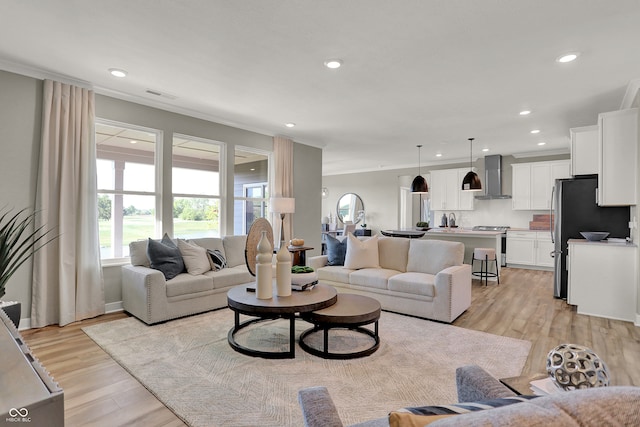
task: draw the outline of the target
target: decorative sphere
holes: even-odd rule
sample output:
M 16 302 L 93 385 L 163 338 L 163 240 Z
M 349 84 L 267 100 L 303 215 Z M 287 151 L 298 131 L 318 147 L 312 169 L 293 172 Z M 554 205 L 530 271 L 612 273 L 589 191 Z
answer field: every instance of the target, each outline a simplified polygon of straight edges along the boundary
M 604 362 L 590 349 L 583 346 L 572 344 L 562 344 L 548 352 L 547 360 L 547 371 L 552 380 L 557 387 L 567 390 L 571 390 L 605 386 L 609 386 L 609 378 L 608 369 Z

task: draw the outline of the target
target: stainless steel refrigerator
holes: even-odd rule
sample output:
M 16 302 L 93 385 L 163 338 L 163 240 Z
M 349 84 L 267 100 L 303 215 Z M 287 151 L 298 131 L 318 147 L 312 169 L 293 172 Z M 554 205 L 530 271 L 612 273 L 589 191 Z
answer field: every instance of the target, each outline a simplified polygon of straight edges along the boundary
M 552 194 L 551 207 L 555 223 L 551 235 L 554 245 L 554 251 L 550 254 L 554 259 L 554 297 L 567 299 L 568 273 L 566 259 L 569 239 L 583 239 L 579 232 L 584 231 L 602 231 L 610 233 L 609 237 L 624 238 L 629 236 L 629 229 L 630 207 L 599 207 L 596 202 L 597 184 L 597 175 L 589 175 L 568 179 L 557 179 Z

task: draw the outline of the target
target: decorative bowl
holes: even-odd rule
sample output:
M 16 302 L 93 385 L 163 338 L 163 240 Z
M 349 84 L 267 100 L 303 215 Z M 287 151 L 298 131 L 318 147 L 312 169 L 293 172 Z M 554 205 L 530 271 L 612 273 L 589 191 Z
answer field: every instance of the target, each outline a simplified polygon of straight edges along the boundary
M 606 232 L 580 232 L 580 233 L 586 240 L 591 241 L 599 241 L 604 239 L 607 238 L 610 233 Z

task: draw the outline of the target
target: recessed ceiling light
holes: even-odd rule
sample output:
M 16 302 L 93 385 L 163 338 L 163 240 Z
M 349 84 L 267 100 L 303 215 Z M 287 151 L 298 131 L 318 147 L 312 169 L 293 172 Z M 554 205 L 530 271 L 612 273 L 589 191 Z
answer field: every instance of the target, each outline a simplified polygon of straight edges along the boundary
M 538 129 L 533 129 L 535 130 L 531 130 L 530 133 L 532 134 L 536 134 L 540 133 L 540 130 Z
M 579 52 L 572 52 L 561 55 L 557 59 L 556 57 L 556 62 L 562 63 L 566 63 L 571 62 L 577 59 L 579 55 Z
M 482 151 L 484 152 L 488 152 L 489 150 L 489 148 L 483 148 Z
M 254 168 L 250 168 L 250 171 L 254 171 L 257 169 Z
M 136 144 L 138 142 L 135 140 L 130 140 L 131 145 L 132 144 Z
M 329 59 L 324 62 L 324 64 L 327 68 L 334 69 L 340 68 L 343 63 L 343 61 L 339 59 Z
M 546 142 L 541 142 L 543 141 L 537 143 L 538 146 L 542 146 L 546 145 Z
M 291 123 L 286 123 L 285 126 L 289 128 L 292 128 L 296 126 L 296 124 L 294 123 L 289 122 Z
M 437 153 L 436 156 L 437 157 L 442 157 L 442 154 L 441 153 Z
M 528 115 L 532 112 L 529 110 L 524 110 L 520 112 L 519 111 L 519 115 L 523 116 Z
M 108 70 L 112 76 L 122 78 L 127 76 L 127 71 L 120 69 L 115 68 L 111 68 Z

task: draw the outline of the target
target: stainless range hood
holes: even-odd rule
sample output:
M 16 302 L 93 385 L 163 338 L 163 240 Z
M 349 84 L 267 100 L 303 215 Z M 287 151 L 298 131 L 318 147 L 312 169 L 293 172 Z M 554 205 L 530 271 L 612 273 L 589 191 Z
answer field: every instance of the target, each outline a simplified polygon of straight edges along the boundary
M 502 155 L 492 155 L 484 157 L 485 175 L 483 185 L 486 190 L 485 194 L 475 196 L 476 199 L 480 200 L 503 199 L 510 199 L 512 195 L 506 195 L 502 193 Z

